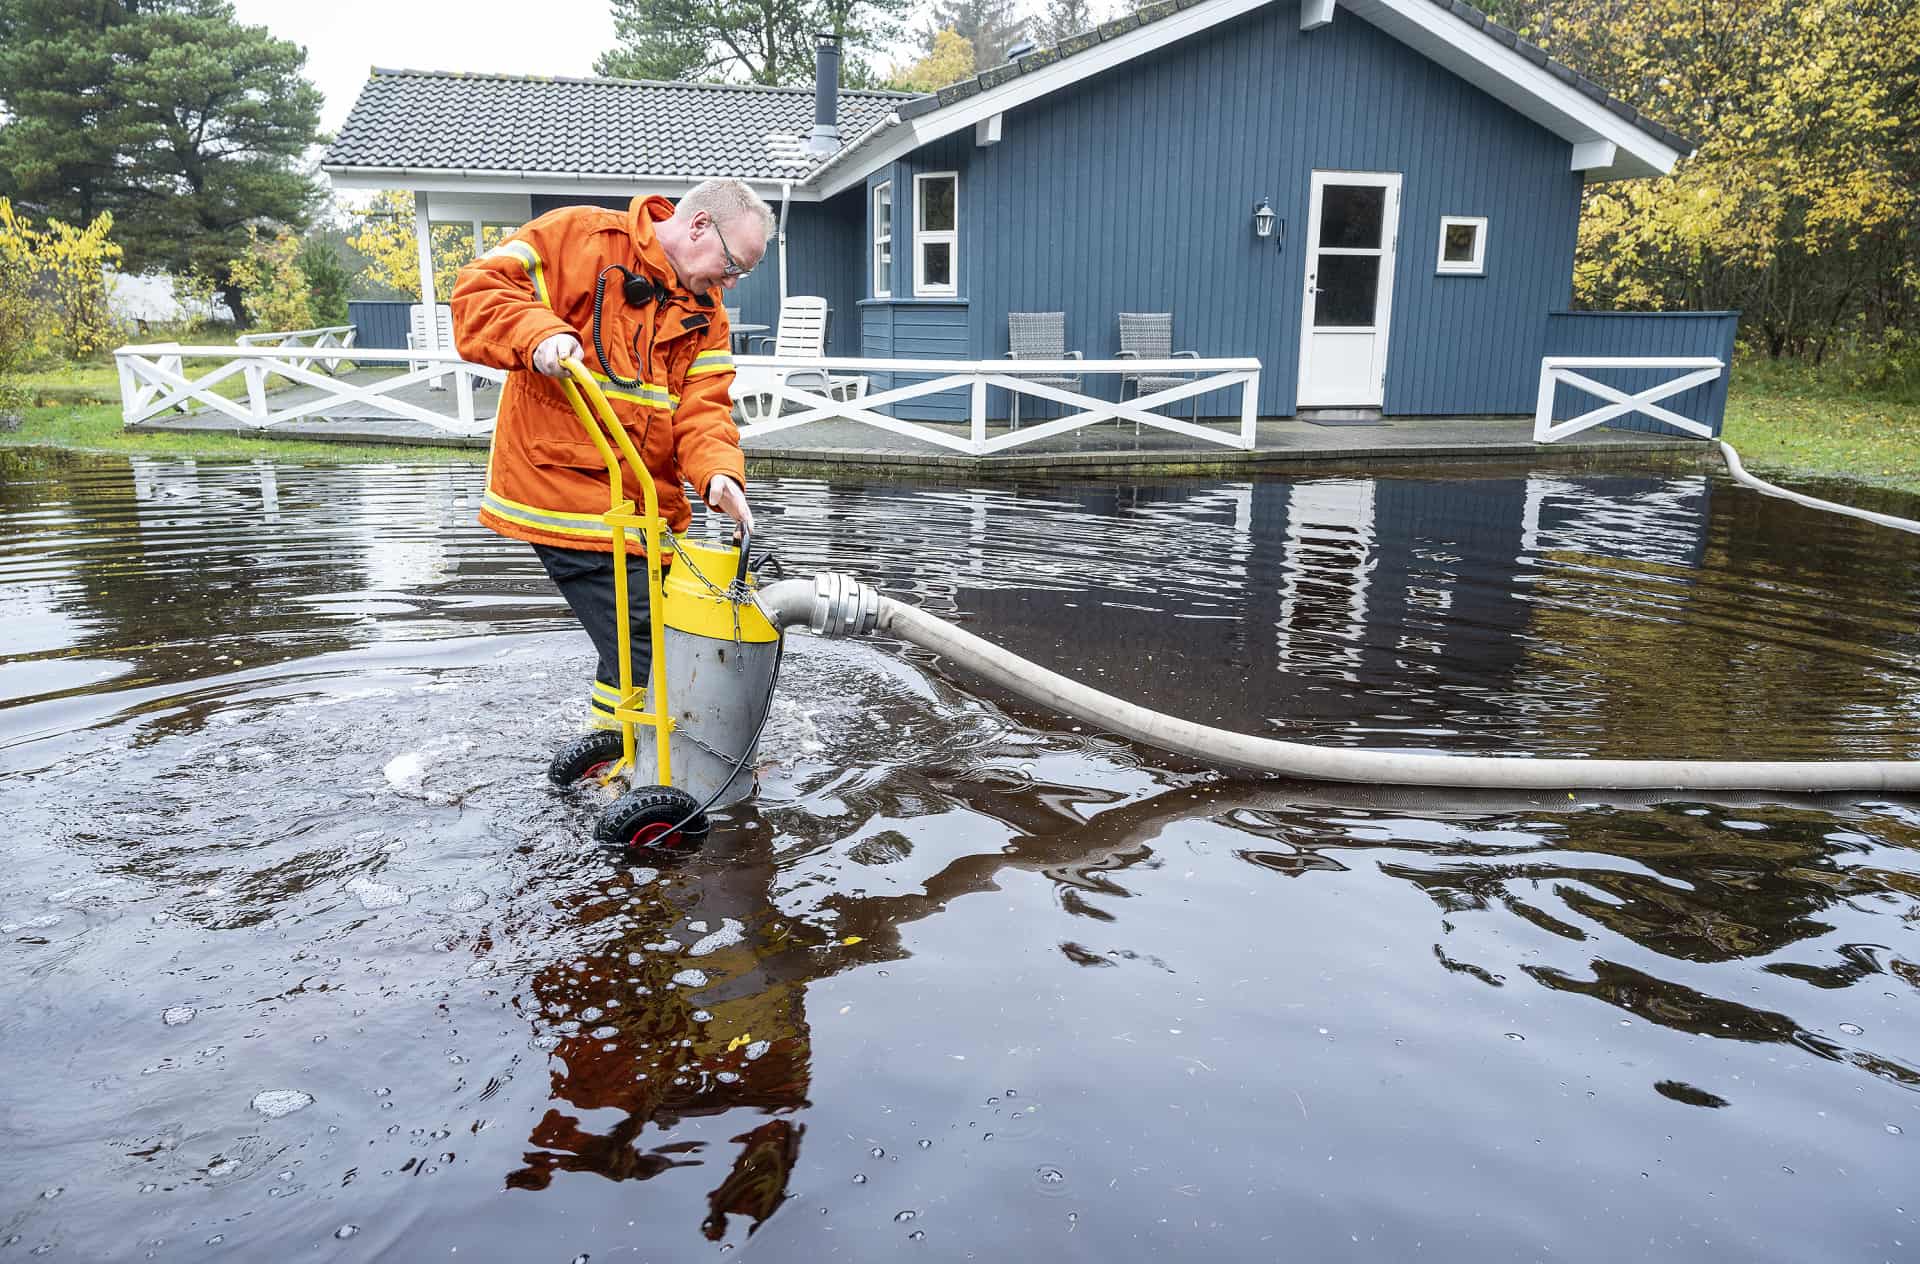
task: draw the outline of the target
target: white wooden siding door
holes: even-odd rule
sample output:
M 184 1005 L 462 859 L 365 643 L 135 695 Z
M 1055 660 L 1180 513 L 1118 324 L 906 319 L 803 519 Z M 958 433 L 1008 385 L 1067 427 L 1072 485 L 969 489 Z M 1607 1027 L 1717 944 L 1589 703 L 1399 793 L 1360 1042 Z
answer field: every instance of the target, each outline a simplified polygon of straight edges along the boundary
M 1302 407 L 1378 407 L 1383 404 L 1401 181 L 1400 173 L 1312 172 L 1297 403 Z

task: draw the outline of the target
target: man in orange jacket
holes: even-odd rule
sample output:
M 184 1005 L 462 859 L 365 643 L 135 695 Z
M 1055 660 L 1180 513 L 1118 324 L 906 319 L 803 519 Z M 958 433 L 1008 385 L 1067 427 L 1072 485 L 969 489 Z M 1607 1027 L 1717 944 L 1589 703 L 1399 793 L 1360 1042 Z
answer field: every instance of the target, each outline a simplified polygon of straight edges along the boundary
M 775 223 L 768 205 L 739 180 L 709 180 L 693 188 L 676 206 L 663 197 L 637 197 L 626 211 L 573 206 L 542 215 L 460 272 L 451 298 L 457 349 L 469 361 L 509 370 L 493 435 L 480 522 L 498 533 L 530 543 L 600 655 L 591 706 L 595 726 L 611 726 L 619 676 L 611 544 L 599 519 L 609 503 L 606 466 L 563 395 L 561 360 L 580 357 L 599 383 L 655 482 L 661 514 L 675 533 L 686 530 L 692 515 L 682 484 L 689 481 L 709 506 L 752 530 L 738 433 L 732 419 L 730 329 L 720 297 L 759 263 Z M 630 585 L 633 679 L 647 681 L 650 649 L 646 585 Z M 623 470 L 623 497 L 643 503 L 632 471 Z

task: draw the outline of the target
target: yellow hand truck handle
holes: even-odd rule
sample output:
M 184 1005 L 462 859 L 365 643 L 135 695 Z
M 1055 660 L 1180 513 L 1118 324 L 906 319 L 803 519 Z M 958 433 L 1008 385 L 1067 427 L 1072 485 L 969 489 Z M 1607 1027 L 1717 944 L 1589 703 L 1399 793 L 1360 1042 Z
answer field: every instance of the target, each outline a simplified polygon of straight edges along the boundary
M 569 358 L 560 362 L 568 375 L 559 380 L 568 402 L 606 464 L 609 483 L 609 510 L 601 517 L 609 531 L 614 568 L 620 699 L 613 712 L 623 735 L 623 755 L 603 780 L 608 780 L 634 766 L 634 724 L 650 725 L 655 731 L 657 775 L 661 784 L 672 785 L 669 736 L 674 726 L 668 708 L 664 643 L 662 545 L 667 526 L 658 513 L 658 498 L 654 480 L 595 378 L 578 359 Z M 631 664 L 631 636 L 627 565 L 628 529 L 639 529 L 644 540 L 650 617 L 650 686 L 646 694 L 650 705 L 643 711 L 637 706 Z M 644 513 L 636 516 L 632 499 L 624 497 L 620 462 L 623 456 L 642 490 Z

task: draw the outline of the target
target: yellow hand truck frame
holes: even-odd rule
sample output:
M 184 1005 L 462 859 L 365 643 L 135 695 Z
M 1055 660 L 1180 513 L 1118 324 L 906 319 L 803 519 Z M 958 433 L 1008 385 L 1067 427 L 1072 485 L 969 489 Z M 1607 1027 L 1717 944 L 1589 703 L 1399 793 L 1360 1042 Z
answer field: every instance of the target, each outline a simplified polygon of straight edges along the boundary
M 655 482 L 596 380 L 578 359 L 562 360 L 567 376 L 561 379 L 563 391 L 578 420 L 606 464 L 609 483 L 609 509 L 600 517 L 609 530 L 614 567 L 619 696 L 612 713 L 622 733 L 622 756 L 600 776 L 602 785 L 633 769 L 635 760 L 636 725 L 653 729 L 657 774 L 662 784 L 671 785 L 670 737 L 675 725 L 668 708 L 664 639 L 662 547 L 670 528 L 660 515 Z M 650 644 L 649 687 L 637 687 L 632 677 L 628 552 L 628 530 L 639 530 L 645 549 Z M 621 458 L 631 467 L 642 490 L 642 512 L 636 514 L 634 500 L 622 496 Z

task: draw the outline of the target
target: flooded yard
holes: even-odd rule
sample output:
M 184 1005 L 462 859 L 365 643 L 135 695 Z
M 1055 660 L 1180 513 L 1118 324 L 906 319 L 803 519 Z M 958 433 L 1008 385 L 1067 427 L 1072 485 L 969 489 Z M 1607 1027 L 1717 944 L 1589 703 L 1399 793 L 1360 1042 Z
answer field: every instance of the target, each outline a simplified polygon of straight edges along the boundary
M 330 468 L 0 454 L 0 931 L 0 1259 L 681 1261 L 735 1253 L 782 1260 L 1903 1260 L 1920 1253 L 1920 804 L 1853 797 L 1494 794 L 1246 781 L 1157 756 L 997 695 L 894 642 L 790 640 L 752 801 L 723 814 L 698 854 L 638 864 L 586 842 L 598 801 L 546 785 L 545 763 L 583 716 L 592 654 L 529 550 L 478 528 L 479 466 Z M 1920 757 L 1920 539 L 1766 499 L 1694 468 L 1634 473 L 1491 467 L 1148 484 L 957 485 L 766 478 L 752 488 L 762 535 L 793 575 L 838 568 L 1120 697 L 1215 725 L 1324 744 L 1485 754 L 1792 759 Z

